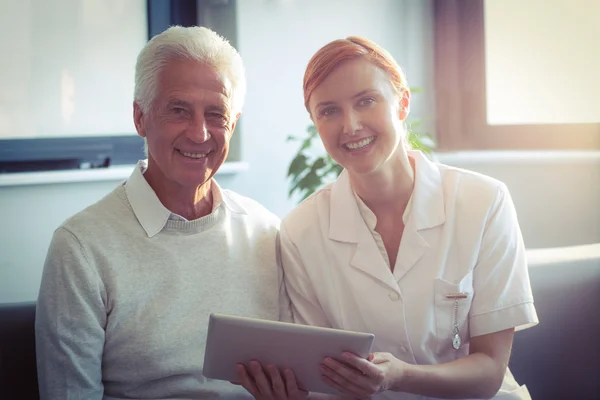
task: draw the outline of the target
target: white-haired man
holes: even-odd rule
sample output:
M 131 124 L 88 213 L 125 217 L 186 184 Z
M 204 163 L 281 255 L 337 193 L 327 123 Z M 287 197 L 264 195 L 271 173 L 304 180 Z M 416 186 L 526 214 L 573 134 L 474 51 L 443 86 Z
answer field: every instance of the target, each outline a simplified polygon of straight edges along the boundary
M 206 28 L 172 27 L 148 42 L 138 57 L 135 74 L 134 120 L 137 131 L 146 141 L 148 160 L 140 162 L 128 180 L 98 202 L 67 220 L 55 231 L 46 259 L 37 306 L 36 335 L 39 388 L 42 399 L 222 399 L 251 397 L 243 388 L 225 382 L 208 380 L 202 376 L 203 353 L 209 312 L 220 312 L 269 319 L 289 319 L 288 301 L 276 259 L 276 241 L 279 219 L 254 201 L 219 187 L 213 177 L 226 158 L 231 136 L 241 112 L 245 91 L 244 69 L 240 55 L 225 40 Z

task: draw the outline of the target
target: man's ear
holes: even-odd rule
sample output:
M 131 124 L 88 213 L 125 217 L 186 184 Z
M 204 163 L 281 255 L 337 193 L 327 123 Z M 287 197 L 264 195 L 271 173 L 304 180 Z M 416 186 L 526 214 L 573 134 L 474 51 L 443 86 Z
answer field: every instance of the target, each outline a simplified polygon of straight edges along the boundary
M 135 101 L 133 103 L 133 112 L 134 124 L 136 128 L 138 135 L 142 137 L 146 137 L 146 134 L 143 121 L 144 114 L 139 104 Z
M 234 117 L 231 123 L 231 127 L 230 131 L 232 135 L 233 133 L 236 125 L 241 115 L 241 112 Z

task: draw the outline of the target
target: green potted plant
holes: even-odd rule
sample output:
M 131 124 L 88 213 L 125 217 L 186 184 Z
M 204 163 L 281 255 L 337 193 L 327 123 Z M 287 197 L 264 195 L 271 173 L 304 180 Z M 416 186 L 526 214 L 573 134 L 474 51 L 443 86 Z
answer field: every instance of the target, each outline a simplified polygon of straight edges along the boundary
M 299 142 L 299 147 L 289 166 L 287 175 L 290 182 L 290 186 L 288 195 L 291 199 L 295 194 L 299 196 L 300 201 L 305 199 L 322 186 L 336 179 L 341 172 L 343 168 L 332 159 L 325 151 L 315 126 L 311 124 L 307 127 L 305 135 L 299 136 L 288 136 L 287 141 Z M 419 132 L 419 128 L 422 127 L 422 122 L 418 120 L 407 123 L 409 144 L 413 149 L 422 151 L 431 157 L 432 151 L 435 145 L 433 140 L 429 134 L 424 132 Z

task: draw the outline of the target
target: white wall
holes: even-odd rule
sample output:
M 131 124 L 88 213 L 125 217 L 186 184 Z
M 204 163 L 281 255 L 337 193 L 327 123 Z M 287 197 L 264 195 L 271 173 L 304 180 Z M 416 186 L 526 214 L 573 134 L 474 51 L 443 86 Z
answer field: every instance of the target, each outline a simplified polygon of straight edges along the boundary
M 118 184 L 115 180 L 106 182 L 73 183 L 4 187 L 0 188 L 0 302 L 33 300 L 37 295 L 43 262 L 52 233 L 57 226 L 72 214 L 101 198 Z
M 507 184 L 516 208 L 525 243 L 528 248 L 541 248 L 600 243 L 600 152 L 565 152 L 508 151 L 504 152 L 482 152 L 446 153 L 438 155 L 438 161 L 454 166 L 468 169 L 494 177 Z

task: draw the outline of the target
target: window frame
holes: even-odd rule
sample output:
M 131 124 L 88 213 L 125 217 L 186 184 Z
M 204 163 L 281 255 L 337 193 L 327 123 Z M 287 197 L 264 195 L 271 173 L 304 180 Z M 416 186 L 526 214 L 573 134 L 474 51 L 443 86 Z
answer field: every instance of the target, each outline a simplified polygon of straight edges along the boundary
M 139 160 L 145 158 L 143 147 L 143 139 L 135 133 L 104 136 L 88 135 L 51 138 L 30 138 L 4 139 L 0 140 L 0 174 L 5 173 L 33 172 L 97 168 L 121 165 L 133 165 Z M 155 35 L 173 25 L 191 26 L 197 24 L 197 2 L 193 0 L 147 0 L 147 14 L 148 40 Z
M 474 150 L 600 150 L 600 123 L 556 124 L 491 125 L 487 123 L 486 97 L 484 9 L 484 0 L 434 0 L 434 77 L 436 120 L 436 135 L 439 151 Z

